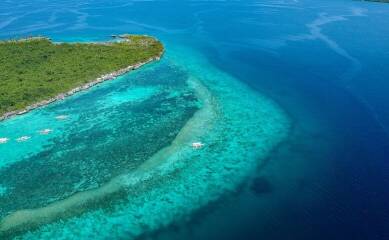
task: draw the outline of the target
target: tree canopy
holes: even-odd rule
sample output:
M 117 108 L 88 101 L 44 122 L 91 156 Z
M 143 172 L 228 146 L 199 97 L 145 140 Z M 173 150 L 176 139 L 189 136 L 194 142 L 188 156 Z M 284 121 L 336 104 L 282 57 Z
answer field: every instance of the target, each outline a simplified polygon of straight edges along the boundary
M 150 58 L 160 55 L 163 50 L 162 44 L 157 40 L 149 36 L 131 35 L 122 36 L 123 41 L 100 43 L 54 43 L 46 38 L 33 38 L 17 40 L 0 41 L 0 116 L 7 112 L 17 110 L 21 110 L 34 103 L 53 97 L 94 80 L 100 76 L 146 60 Z

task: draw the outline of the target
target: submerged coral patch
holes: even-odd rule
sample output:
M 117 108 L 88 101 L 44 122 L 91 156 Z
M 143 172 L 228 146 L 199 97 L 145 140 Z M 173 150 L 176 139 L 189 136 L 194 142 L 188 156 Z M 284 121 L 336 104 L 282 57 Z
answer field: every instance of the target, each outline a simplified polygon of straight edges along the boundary
M 140 85 L 127 86 L 128 90 L 121 87 L 114 92 L 99 95 L 100 89 L 93 93 L 99 96 L 98 100 L 89 102 L 85 107 L 81 106 L 71 115 L 78 118 L 75 124 L 64 128 L 61 137 L 53 139 L 51 143 L 38 153 L 29 155 L 22 160 L 0 169 L 0 183 L 10 186 L 12 191 L 0 201 L 0 217 L 5 217 L 7 213 L 19 210 L 43 207 L 53 202 L 64 199 L 78 192 L 96 188 L 121 174 L 126 173 L 134 169 L 160 149 L 168 145 L 174 138 L 182 126 L 196 111 L 196 98 L 189 100 L 183 94 L 193 94 L 187 86 L 174 86 L 167 82 L 163 84 L 161 80 L 160 86 L 161 90 L 156 94 L 152 95 L 153 91 Z M 154 75 L 154 71 L 162 71 L 157 69 L 152 69 L 142 74 Z M 178 93 L 173 97 L 169 94 L 172 88 Z M 163 64 L 158 68 L 164 68 Z
M 268 193 L 271 193 L 273 190 L 273 188 L 271 184 L 267 178 L 263 177 L 256 177 L 252 182 L 250 188 L 256 195 L 260 195 Z
M 0 197 L 4 196 L 6 194 L 7 190 L 7 188 L 1 185 L 0 186 Z
M 23 159 L 0 169 L 1 181 L 13 186 L 13 198 L 17 199 L 28 186 L 9 174 L 11 168 L 23 169 L 27 166 L 38 174 L 30 185 L 33 202 L 27 205 L 22 200 L 11 203 L 10 199 L 1 206 L 7 208 L 0 223 L 0 231 L 5 236 L 19 236 L 23 239 L 50 239 L 73 238 L 82 239 L 133 238 L 191 216 L 193 212 L 219 198 L 224 192 L 233 190 L 255 170 L 258 163 L 281 141 L 288 135 L 289 120 L 280 108 L 272 101 L 256 93 L 232 77 L 214 67 L 201 56 L 188 49 L 172 49 L 163 61 L 115 82 L 68 100 L 63 103 L 47 108 L 47 115 L 38 115 L 52 118 L 51 111 L 73 116 L 62 128 L 66 133 L 60 138 L 52 138 L 45 148 L 34 154 L 27 154 Z M 149 87 L 159 89 L 141 101 L 115 102 L 108 108 L 98 103 L 98 99 L 112 99 L 113 94 L 126 94 L 128 87 Z M 38 180 L 51 175 L 57 180 L 56 188 L 39 187 Z M 41 175 L 43 169 L 62 169 L 66 174 L 57 176 L 50 173 Z M 47 191 L 40 199 L 36 194 Z M 193 143 L 200 147 L 194 148 Z M 81 109 L 75 106 L 81 104 Z

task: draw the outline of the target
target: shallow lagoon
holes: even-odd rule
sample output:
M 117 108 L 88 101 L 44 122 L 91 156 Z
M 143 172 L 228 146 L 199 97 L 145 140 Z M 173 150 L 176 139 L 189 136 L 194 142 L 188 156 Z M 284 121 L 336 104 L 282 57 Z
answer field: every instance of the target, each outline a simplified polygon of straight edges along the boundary
M 9 133 L 10 142 L 1 146 L 5 153 L 7 149 L 12 149 L 12 154 L 2 154 L 7 164 L 2 168 L 0 173 L 3 185 L 10 189 L 8 194 L 4 196 L 1 202 L 1 215 L 20 209 L 41 207 L 53 202 L 66 198 L 77 192 L 88 190 L 96 187 L 116 176 L 135 168 L 161 148 L 169 144 L 183 125 L 197 109 L 196 99 L 191 91 L 184 88 L 185 75 L 179 71 L 173 74 L 168 66 L 161 66 L 133 74 L 134 79 L 127 80 L 123 77 L 114 82 L 97 87 L 91 91 L 74 96 L 63 102 L 43 108 L 22 117 L 5 121 L 2 126 L 3 134 Z M 20 135 L 32 136 L 27 142 L 14 141 Z M 39 129 L 51 129 L 53 134 L 43 135 L 39 134 Z M 65 119 L 59 120 L 55 118 L 62 115 L 69 116 Z
M 33 233 L 26 235 L 26 239 L 41 238 L 75 237 L 94 238 L 138 236 L 178 221 L 208 203 L 217 199 L 226 191 L 233 191 L 277 145 L 288 135 L 289 125 L 286 115 L 275 103 L 255 93 L 228 75 L 213 67 L 200 55 L 183 47 L 167 51 L 162 61 L 98 86 L 89 91 L 75 95 L 66 100 L 29 113 L 21 117 L 8 120 L 2 123 L 3 133 L 10 133 L 6 137 L 14 138 L 22 133 L 35 135 L 26 142 L 11 142 L 0 146 L 5 149 L 13 145 L 15 149 L 6 157 L 0 172 L 2 185 L 7 189 L 1 200 L 2 229 L 8 237 L 20 231 L 31 230 L 44 224 L 54 222 Z M 53 128 L 53 135 L 36 136 L 39 128 Z M 191 149 L 191 142 L 200 141 L 205 142 L 205 147 L 199 150 Z M 63 120 L 55 119 L 60 115 L 69 116 Z M 36 209 L 28 213 L 19 212 L 25 209 Z M 96 232 L 95 228 L 103 229 L 105 234 Z M 94 228 L 87 229 L 85 224 L 93 224 Z M 60 218 L 65 219 L 59 224 L 55 221 Z M 104 188 L 97 196 L 94 192 Z
M 315 0 L 285 1 L 266 0 L 261 2 L 138 2 L 118 1 L 114 3 L 79 1 L 17 1 L 4 1 L 0 3 L 0 36 L 4 38 L 28 34 L 45 34 L 57 41 L 105 41 L 110 34 L 130 32 L 156 35 L 172 52 L 179 53 L 171 48 L 179 45 L 191 49 L 174 61 L 176 65 L 196 53 L 207 59 L 206 67 L 217 68 L 274 100 L 287 112 L 292 124 L 290 136 L 264 161 L 234 191 L 227 191 L 217 200 L 170 225 L 142 236 L 158 239 L 314 239 L 388 239 L 389 235 L 387 228 L 388 214 L 388 138 L 385 130 L 389 118 L 386 98 L 388 72 L 384 63 L 388 62 L 388 38 L 387 29 L 389 5 L 356 1 Z M 111 217 L 108 226 L 118 230 L 115 236 L 121 236 L 125 227 L 120 224 L 127 222 L 118 216 L 116 223 Z M 99 219 L 97 210 L 82 222 L 89 229 L 93 229 L 94 219 Z M 67 232 L 56 232 L 63 224 L 47 226 L 49 234 L 62 234 L 66 237 Z M 134 229 L 127 234 L 140 234 L 141 230 Z M 255 182 L 262 182 L 262 187 L 252 187 Z M 82 220 L 78 218 L 73 221 L 74 227 Z

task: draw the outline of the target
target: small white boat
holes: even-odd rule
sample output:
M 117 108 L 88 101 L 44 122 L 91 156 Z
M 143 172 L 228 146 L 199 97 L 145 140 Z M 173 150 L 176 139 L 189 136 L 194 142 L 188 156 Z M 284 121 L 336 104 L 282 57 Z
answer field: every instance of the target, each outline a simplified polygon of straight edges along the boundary
M 32 137 L 28 136 L 24 136 L 17 138 L 16 141 L 19 142 L 24 142 L 30 139 Z
M 0 138 L 0 144 L 3 144 L 8 142 L 9 140 L 9 138 Z
M 44 135 L 46 135 L 53 131 L 52 129 L 42 129 L 44 130 L 40 130 L 39 133 L 39 134 Z
M 68 118 L 68 115 L 58 115 L 60 116 L 56 116 L 55 119 L 59 120 L 63 120 Z
M 192 144 L 192 148 L 195 149 L 199 149 L 203 147 L 205 145 L 201 142 L 193 142 Z

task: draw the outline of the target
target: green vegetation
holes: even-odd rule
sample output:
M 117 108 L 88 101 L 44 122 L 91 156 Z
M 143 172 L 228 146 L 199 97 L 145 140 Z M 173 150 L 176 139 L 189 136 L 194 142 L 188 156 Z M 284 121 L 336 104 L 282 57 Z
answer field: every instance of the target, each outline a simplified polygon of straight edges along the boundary
M 34 103 L 49 99 L 77 87 L 85 84 L 94 80 L 100 76 L 146 60 L 160 55 L 163 50 L 162 44 L 154 38 L 146 36 L 130 35 L 121 36 L 122 41 L 116 42 L 98 43 L 52 43 L 48 38 L 33 38 L 14 41 L 4 41 L 0 42 L 0 117 L 5 113 L 10 111 L 21 110 Z

